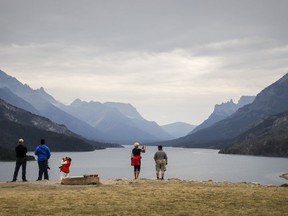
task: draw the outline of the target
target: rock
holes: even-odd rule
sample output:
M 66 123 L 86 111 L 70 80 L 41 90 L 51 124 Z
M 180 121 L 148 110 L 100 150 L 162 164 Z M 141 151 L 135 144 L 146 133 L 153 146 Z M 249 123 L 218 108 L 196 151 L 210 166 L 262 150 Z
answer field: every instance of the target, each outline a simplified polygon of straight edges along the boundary
M 82 175 L 84 176 L 79 176 L 67 177 L 62 179 L 61 184 L 66 185 L 96 185 L 100 184 L 100 180 L 98 176 L 99 175 Z
M 284 178 L 284 179 L 288 180 L 288 173 L 284 174 L 283 173 L 280 177 Z

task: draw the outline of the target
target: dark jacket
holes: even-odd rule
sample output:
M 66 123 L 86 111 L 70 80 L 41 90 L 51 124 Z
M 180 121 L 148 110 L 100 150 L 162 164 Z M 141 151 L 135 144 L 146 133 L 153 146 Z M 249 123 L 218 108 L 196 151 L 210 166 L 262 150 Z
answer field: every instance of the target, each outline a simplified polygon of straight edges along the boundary
M 24 144 L 20 144 L 15 147 L 16 157 L 19 158 L 25 158 L 26 156 L 27 150 L 26 146 L 22 145 Z

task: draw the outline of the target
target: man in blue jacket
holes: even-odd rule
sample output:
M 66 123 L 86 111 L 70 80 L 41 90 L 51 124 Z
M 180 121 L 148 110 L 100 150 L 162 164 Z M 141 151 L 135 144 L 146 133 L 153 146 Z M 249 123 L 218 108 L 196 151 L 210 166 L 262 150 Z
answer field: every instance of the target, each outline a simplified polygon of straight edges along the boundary
M 48 159 L 49 159 L 51 155 L 49 147 L 45 144 L 45 139 L 41 139 L 41 145 L 38 146 L 35 151 L 35 155 L 37 155 L 38 159 L 39 173 L 37 181 L 41 181 L 42 179 L 43 173 L 44 175 L 44 180 L 49 180 L 48 171 Z

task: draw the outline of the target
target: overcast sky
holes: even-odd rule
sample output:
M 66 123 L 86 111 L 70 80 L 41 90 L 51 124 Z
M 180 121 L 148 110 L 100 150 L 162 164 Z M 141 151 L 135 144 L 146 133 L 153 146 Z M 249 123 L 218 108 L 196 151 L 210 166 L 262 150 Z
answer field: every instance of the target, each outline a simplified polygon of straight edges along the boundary
M 264 88 L 276 81 L 288 72 L 288 30 L 287 26 L 288 16 L 288 0 L 111 0 L 0 0 L 0 69 L 35 89 L 42 87 L 58 101 L 69 104 L 76 98 L 86 101 L 113 102 L 131 103 L 145 119 L 156 122 L 161 125 L 179 121 L 190 123 L 196 125 L 207 119 L 214 109 L 214 105 L 233 99 L 236 104 L 242 95 L 256 95 Z

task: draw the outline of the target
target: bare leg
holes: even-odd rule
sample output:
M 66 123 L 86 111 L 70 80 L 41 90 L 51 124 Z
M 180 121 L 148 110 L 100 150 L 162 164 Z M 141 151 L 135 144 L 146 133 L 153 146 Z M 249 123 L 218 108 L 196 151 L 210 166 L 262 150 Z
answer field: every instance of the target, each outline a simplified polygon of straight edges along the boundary
M 161 178 L 164 179 L 165 170 L 163 168 L 161 171 Z
M 162 179 L 164 179 L 164 172 L 165 174 L 164 170 L 161 174 L 162 175 Z
M 139 177 L 140 171 L 136 171 L 136 179 L 140 178 Z
M 159 179 L 159 172 L 156 172 L 157 179 Z

